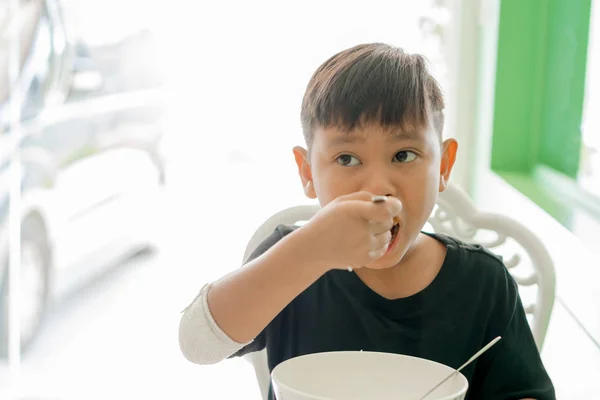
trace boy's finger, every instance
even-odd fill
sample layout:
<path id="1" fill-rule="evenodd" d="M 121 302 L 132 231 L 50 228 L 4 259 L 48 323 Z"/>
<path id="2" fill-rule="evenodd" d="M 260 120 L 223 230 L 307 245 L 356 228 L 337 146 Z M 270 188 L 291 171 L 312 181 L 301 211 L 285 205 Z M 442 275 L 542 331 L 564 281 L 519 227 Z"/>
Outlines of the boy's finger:
<path id="1" fill-rule="evenodd" d="M 381 206 L 388 209 L 391 214 L 391 217 L 398 215 L 402 209 L 402 204 L 400 200 L 395 197 L 391 196 L 387 196 L 375 195 L 367 191 L 358 191 L 360 192 L 355 192 L 345 195 L 340 196 L 335 200 L 339 202 L 348 201 L 362 201 L 367 202 L 374 205 Z"/>
<path id="2" fill-rule="evenodd" d="M 402 204 L 398 198 L 392 197 L 388 197 L 383 201 L 371 202 L 370 207 L 373 210 L 371 214 L 372 220 L 380 222 L 386 222 L 387 220 L 400 215 L 402 210 Z"/>
<path id="3" fill-rule="evenodd" d="M 352 213 L 368 222 L 370 224 L 376 224 L 380 223 L 384 226 L 388 225 L 394 216 L 400 212 L 396 212 L 397 205 L 379 204 L 358 200 L 348 200 L 343 203 L 345 207 L 349 207 Z M 388 229 L 392 228 L 390 225 Z M 391 212 L 390 209 L 394 209 Z"/>
<path id="4" fill-rule="evenodd" d="M 346 200 L 340 204 L 344 207 L 347 207 L 350 212 L 366 221 L 375 223 L 384 222 L 392 217 L 389 212 L 386 206 L 381 204 L 375 204 L 371 202 L 369 197 L 368 201 L 356 199 Z"/>
<path id="5" fill-rule="evenodd" d="M 386 220 L 382 221 L 377 221 L 371 220 L 370 223 L 370 232 L 374 234 L 375 235 L 382 234 L 386 232 L 389 232 L 395 223 L 393 219 L 394 218 L 387 218 Z"/>
<path id="6" fill-rule="evenodd" d="M 399 198 L 390 196 L 386 199 L 390 212 L 395 216 L 401 213 L 402 211 L 402 203 Z"/>
<path id="7" fill-rule="evenodd" d="M 346 201 L 355 200 L 366 201 L 371 202 L 374 195 L 374 194 L 371 193 L 366 191 L 358 191 L 360 192 L 355 192 L 340 196 L 335 200 L 338 201 Z"/>
<path id="8" fill-rule="evenodd" d="M 392 235 L 390 231 L 388 230 L 384 232 L 373 236 L 372 247 L 375 250 L 385 248 L 386 250 L 391 240 Z"/>

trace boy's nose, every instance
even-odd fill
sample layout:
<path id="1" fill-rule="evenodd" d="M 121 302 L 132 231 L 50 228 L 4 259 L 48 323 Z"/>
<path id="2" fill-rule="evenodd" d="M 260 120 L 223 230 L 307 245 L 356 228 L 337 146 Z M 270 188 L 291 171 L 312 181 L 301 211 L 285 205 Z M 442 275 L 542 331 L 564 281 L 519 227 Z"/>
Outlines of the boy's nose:
<path id="1" fill-rule="evenodd" d="M 395 196 L 396 190 L 394 186 L 391 181 L 383 177 L 379 176 L 373 176 L 366 181 L 363 189 L 376 195 L 385 196 Z"/>

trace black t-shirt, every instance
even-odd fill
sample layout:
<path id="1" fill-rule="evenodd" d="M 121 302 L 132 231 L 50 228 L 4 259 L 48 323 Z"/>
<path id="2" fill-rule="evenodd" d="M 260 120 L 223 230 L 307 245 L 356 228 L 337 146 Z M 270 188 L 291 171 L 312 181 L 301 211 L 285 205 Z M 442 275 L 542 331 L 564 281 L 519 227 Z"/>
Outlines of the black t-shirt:
<path id="1" fill-rule="evenodd" d="M 447 246 L 447 254 L 439 273 L 430 285 L 420 292 L 410 297 L 392 300 L 382 297 L 365 285 L 355 273 L 342 270 L 330 270 L 296 298 L 259 334 L 255 340 L 232 356 L 238 356 L 267 348 L 269 371 L 287 359 L 306 354 L 330 351 L 371 351 L 395 353 L 424 358 L 457 368 L 496 336 L 502 336 L 502 340 L 462 371 L 470 383 L 467 399 L 497 400 L 531 398 L 540 400 L 555 399 L 554 389 L 542 363 L 519 296 L 517 285 L 499 258 L 478 245 L 469 245 L 446 236 L 429 234 Z M 249 259 L 256 258 L 297 227 L 280 225 L 255 251 Z"/>

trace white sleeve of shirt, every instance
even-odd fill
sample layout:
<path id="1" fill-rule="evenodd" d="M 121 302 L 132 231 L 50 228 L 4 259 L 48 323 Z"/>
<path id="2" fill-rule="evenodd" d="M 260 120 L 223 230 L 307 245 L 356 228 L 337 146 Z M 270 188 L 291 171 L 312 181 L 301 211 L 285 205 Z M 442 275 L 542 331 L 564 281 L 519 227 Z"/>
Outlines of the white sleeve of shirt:
<path id="1" fill-rule="evenodd" d="M 218 363 L 230 356 L 251 342 L 245 343 L 239 343 L 230 338 L 227 334 L 222 331 L 215 321 L 209 308 L 207 297 L 211 285 L 210 283 L 203 286 L 198 295 L 184 311 L 180 321 L 179 330 L 179 345 L 182 353 L 186 359 L 194 363 L 205 365 Z"/>

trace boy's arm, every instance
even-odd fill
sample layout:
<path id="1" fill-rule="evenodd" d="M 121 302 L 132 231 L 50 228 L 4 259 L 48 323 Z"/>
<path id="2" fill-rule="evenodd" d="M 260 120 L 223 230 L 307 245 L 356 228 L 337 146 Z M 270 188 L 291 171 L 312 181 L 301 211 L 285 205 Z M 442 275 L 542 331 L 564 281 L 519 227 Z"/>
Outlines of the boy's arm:
<path id="1" fill-rule="evenodd" d="M 351 265 L 358 266 L 367 265 L 385 254 L 391 237 L 390 230 L 394 224 L 393 218 L 402 212 L 402 203 L 396 198 L 384 198 L 382 202 L 369 192 L 357 192 L 338 197 L 327 205 L 305 225 L 284 237 L 266 252 L 240 269 L 235 271 L 214 283 L 208 294 L 208 303 L 214 319 L 222 331 L 236 342 L 245 342 L 253 339 L 294 299 L 330 269 Z"/>
<path id="2" fill-rule="evenodd" d="M 265 310 L 264 303 L 256 307 L 256 301 L 269 301 L 269 293 L 254 294 L 259 287 L 265 292 L 272 292 L 276 295 L 281 292 L 281 286 L 288 287 L 289 282 L 299 282 L 294 271 L 303 267 L 300 257 L 296 256 L 294 243 L 285 243 L 285 238 L 292 235 L 287 228 L 280 226 L 264 241 L 256 249 L 250 256 L 245 266 L 215 283 L 205 285 L 197 296 L 183 312 L 179 326 L 179 347 L 186 359 L 197 364 L 214 364 L 241 351 L 248 352 L 260 350 L 265 345 L 264 338 L 258 335 L 278 312 L 272 307 L 266 307 L 266 312 L 276 312 L 261 328 L 254 320 L 250 321 L 252 326 L 244 333 L 248 339 L 235 340 L 230 334 L 231 329 L 221 330 L 221 318 L 215 318 L 214 314 L 225 315 L 233 325 L 245 328 L 246 320 L 258 317 L 244 314 L 248 307 Z M 208 293 L 215 294 L 213 286 L 217 286 L 217 303 L 221 301 L 222 306 L 234 308 L 236 312 L 232 313 L 214 312 L 214 304 L 209 304 Z M 301 276 L 315 270 L 315 264 L 299 272 Z M 270 278 L 270 269 L 281 270 L 285 272 L 275 274 L 275 279 Z M 304 281 L 306 282 L 318 278 L 318 272 Z M 252 275 L 258 269 L 257 277 L 247 279 L 248 274 Z M 278 281 L 282 279 L 287 282 L 277 288 Z M 292 241 L 296 240 L 304 235 L 295 235 Z M 302 286 L 298 286 L 296 290 L 303 291 Z M 228 290 L 232 290 L 231 295 L 226 294 Z M 242 337 L 234 333 L 235 338 Z M 224 281 L 225 285 L 218 286 Z M 268 317 L 263 317 L 263 322 Z M 255 296 L 250 298 L 243 296 Z M 292 301 L 292 296 L 288 302 Z"/>
<path id="3" fill-rule="evenodd" d="M 253 256 L 264 253 L 237 270 L 214 283 L 186 309 L 180 323 L 180 347 L 187 359 L 199 363 L 212 363 L 229 356 L 257 337 L 278 314 L 300 294 L 330 269 L 367 265 L 385 254 L 391 235 L 390 230 L 394 223 L 393 218 L 401 212 L 402 204 L 396 199 L 374 202 L 372 193 L 359 192 L 339 197 L 327 205 L 305 225 L 282 238 L 273 235 L 254 252 Z M 253 348 L 260 350 L 260 340 Z"/>
<path id="4" fill-rule="evenodd" d="M 296 297 L 312 284 L 327 271 L 326 267 L 312 260 L 303 244 L 305 240 L 303 229 L 299 228 L 279 241 L 263 254 L 246 265 L 215 282 L 208 292 L 208 302 L 213 318 L 221 330 L 234 341 L 241 343 L 251 341 Z"/>
<path id="5" fill-rule="evenodd" d="M 302 257 L 296 255 L 296 245 L 292 243 L 305 235 L 295 234 L 290 243 L 285 238 L 292 235 L 286 227 L 279 227 L 264 241 L 256 249 L 251 255 L 245 266 L 215 283 L 205 285 L 197 296 L 184 311 L 179 324 L 179 344 L 182 354 L 190 361 L 201 365 L 214 364 L 241 351 L 248 352 L 261 350 L 265 344 L 264 337 L 258 335 L 278 313 L 299 293 L 314 280 L 318 279 L 319 273 L 314 263 L 307 263 L 308 267 L 303 268 Z M 214 300 L 209 304 L 208 293 L 215 294 L 212 286 L 219 286 L 216 292 L 217 301 L 224 310 L 214 312 Z M 259 303 L 272 301 L 269 295 L 288 303 L 275 307 L 271 304 Z M 234 327 L 222 329 L 222 315 Z M 241 335 L 235 333 L 238 326 L 245 328 Z M 258 271 L 255 277 L 248 279 L 248 275 L 254 275 L 254 271 Z M 292 293 L 285 296 L 286 289 L 291 289 Z M 251 327 L 244 326 L 249 319 Z M 282 270 L 271 275 L 272 270 Z M 233 308 L 232 312 L 228 312 L 227 307 Z M 251 318 L 260 318 L 259 323 Z M 243 314 L 249 310 L 251 315 Z M 290 297 L 289 302 L 284 297 Z M 294 274 L 297 269 L 300 273 Z M 264 312 L 271 313 L 272 317 Z"/>

